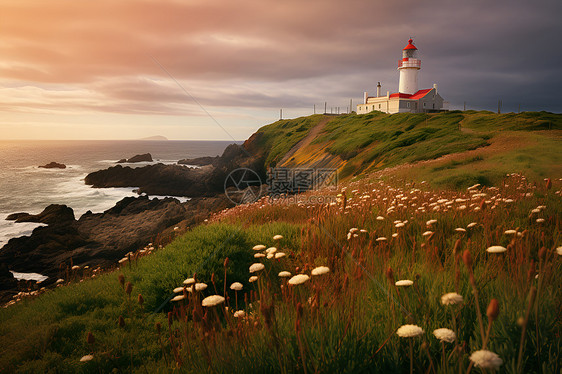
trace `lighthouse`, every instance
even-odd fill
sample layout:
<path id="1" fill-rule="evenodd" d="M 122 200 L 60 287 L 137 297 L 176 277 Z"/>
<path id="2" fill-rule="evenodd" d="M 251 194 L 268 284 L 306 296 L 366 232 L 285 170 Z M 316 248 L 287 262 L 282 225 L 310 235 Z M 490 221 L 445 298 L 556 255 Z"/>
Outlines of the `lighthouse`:
<path id="1" fill-rule="evenodd" d="M 398 69 L 400 73 L 399 80 L 399 91 L 391 94 L 388 90 L 385 96 L 381 93 L 382 89 L 380 82 L 378 82 L 376 90 L 376 96 L 370 96 L 365 91 L 363 103 L 357 105 L 357 114 L 365 114 L 374 111 L 378 111 L 389 114 L 398 113 L 428 113 L 446 110 L 447 104 L 437 91 L 437 85 L 434 83 L 432 88 L 418 89 L 418 72 L 421 67 L 421 60 L 417 58 L 417 49 L 414 45 L 412 39 L 409 39 L 407 45 L 402 51 L 402 58 L 398 64 Z"/>
<path id="2" fill-rule="evenodd" d="M 421 67 L 421 60 L 417 58 L 417 48 L 413 44 L 413 40 L 409 38 L 408 45 L 402 50 L 402 60 L 399 61 L 398 68 L 400 72 L 399 83 L 399 93 L 408 94 L 412 95 L 418 91 L 418 72 Z"/>

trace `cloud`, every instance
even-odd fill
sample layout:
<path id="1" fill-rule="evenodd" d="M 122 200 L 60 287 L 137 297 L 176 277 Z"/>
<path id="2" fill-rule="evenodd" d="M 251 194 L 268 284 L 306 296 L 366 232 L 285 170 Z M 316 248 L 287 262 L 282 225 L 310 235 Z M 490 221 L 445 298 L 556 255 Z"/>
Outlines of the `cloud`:
<path id="1" fill-rule="evenodd" d="M 12 1 L 3 2 L 0 49 L 3 61 L 0 65 L 0 107 L 5 111 L 93 111 L 130 114 L 198 116 L 202 109 L 181 89 L 180 84 L 203 105 L 215 110 L 225 107 L 238 107 L 242 110 L 257 110 L 283 107 L 301 109 L 327 101 L 344 107 L 351 99 L 360 100 L 363 91 L 373 91 L 377 81 L 383 82 L 383 90 L 396 91 L 398 84 L 397 61 L 408 37 L 413 36 L 423 61 L 420 82 L 425 87 L 437 81 L 441 95 L 458 107 L 465 101 L 490 110 L 500 97 L 507 104 L 523 103 L 527 109 L 562 111 L 562 105 L 556 98 L 562 75 L 562 53 L 557 39 L 562 31 L 558 18 L 562 10 L 562 2 L 547 0 L 534 4 L 518 0 L 454 2 L 444 0 L 387 2 L 354 0 L 345 2 L 335 0 L 285 1 L 244 0 L 188 1 L 163 0 L 78 2 L 55 0 L 44 3 Z"/>

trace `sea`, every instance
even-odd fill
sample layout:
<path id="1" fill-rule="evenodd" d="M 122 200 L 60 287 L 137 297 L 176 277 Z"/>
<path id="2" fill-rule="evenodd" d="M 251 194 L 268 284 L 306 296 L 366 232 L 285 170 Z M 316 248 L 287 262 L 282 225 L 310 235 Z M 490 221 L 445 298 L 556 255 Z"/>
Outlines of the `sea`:
<path id="1" fill-rule="evenodd" d="M 114 206 L 116 202 L 128 196 L 135 196 L 134 188 L 93 188 L 85 184 L 84 179 L 88 173 L 116 165 L 117 161 L 124 158 L 130 158 L 138 154 L 150 153 L 154 161 L 128 164 L 122 166 L 139 167 L 155 163 L 174 164 L 180 159 L 221 155 L 225 148 L 233 141 L 150 141 L 142 140 L 120 141 L 70 141 L 0 140 L 0 250 L 12 238 L 31 234 L 32 230 L 41 225 L 34 223 L 16 223 L 5 219 L 10 213 L 23 212 L 38 214 L 49 204 L 65 204 L 74 210 L 76 219 L 89 210 L 95 213 L 102 212 Z M 37 167 L 54 161 L 65 164 L 67 169 L 46 169 Z"/>

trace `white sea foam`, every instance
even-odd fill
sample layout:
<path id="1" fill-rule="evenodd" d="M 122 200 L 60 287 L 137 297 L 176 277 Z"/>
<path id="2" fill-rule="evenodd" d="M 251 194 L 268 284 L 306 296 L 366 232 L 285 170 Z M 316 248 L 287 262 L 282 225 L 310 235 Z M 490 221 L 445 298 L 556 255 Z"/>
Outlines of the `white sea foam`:
<path id="1" fill-rule="evenodd" d="M 44 281 L 49 278 L 48 277 L 37 273 L 23 273 L 11 271 L 10 272 L 15 276 L 13 277 L 19 280 L 32 280 L 37 282 L 38 284 Z"/>
<path id="2" fill-rule="evenodd" d="M 9 213 L 4 212 L 0 212 L 0 248 L 6 244 L 10 238 L 18 237 L 23 236 L 29 236 L 35 228 L 47 225 L 38 223 L 27 223 L 29 222 L 16 223 L 13 221 L 9 221 L 5 220 Z"/>

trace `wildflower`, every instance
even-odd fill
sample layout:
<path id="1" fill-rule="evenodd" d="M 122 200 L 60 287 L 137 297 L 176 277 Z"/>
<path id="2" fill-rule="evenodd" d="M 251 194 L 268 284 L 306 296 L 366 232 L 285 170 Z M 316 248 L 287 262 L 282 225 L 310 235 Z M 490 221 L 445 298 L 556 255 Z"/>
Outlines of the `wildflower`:
<path id="1" fill-rule="evenodd" d="M 475 366 L 483 369 L 487 369 L 498 370 L 503 363 L 503 361 L 497 354 L 487 350 L 478 350 L 480 351 L 473 352 L 469 359 L 474 362 Z"/>
<path id="2" fill-rule="evenodd" d="M 280 277 L 291 277 L 291 273 L 287 271 L 282 271 L 277 275 Z"/>
<path id="3" fill-rule="evenodd" d="M 92 355 L 87 355 L 83 356 L 80 360 L 80 362 L 85 362 L 90 361 L 95 357 Z"/>
<path id="4" fill-rule="evenodd" d="M 252 273 L 258 272 L 264 269 L 265 267 L 265 265 L 261 263 L 255 263 L 251 265 L 249 269 L 249 272 Z"/>
<path id="5" fill-rule="evenodd" d="M 241 318 L 245 317 L 246 314 L 245 311 L 241 310 L 239 310 L 235 312 L 234 315 L 235 318 Z"/>
<path id="6" fill-rule="evenodd" d="M 275 235 L 273 238 L 273 240 L 279 240 L 283 239 L 283 236 L 281 235 Z"/>
<path id="7" fill-rule="evenodd" d="M 268 258 L 266 259 L 270 259 L 274 258 L 274 254 L 272 253 L 268 253 L 266 257 Z"/>
<path id="8" fill-rule="evenodd" d="M 286 256 L 287 255 L 283 252 L 279 252 L 274 254 L 276 255 L 274 256 L 276 259 L 281 258 Z"/>
<path id="9" fill-rule="evenodd" d="M 252 276 L 249 278 L 249 282 L 252 283 L 258 280 L 258 277 L 256 276 Z"/>
<path id="10" fill-rule="evenodd" d="M 243 285 L 239 282 L 235 282 L 231 284 L 230 289 L 232 290 L 239 291 L 243 289 Z"/>
<path id="11" fill-rule="evenodd" d="M 274 253 L 278 250 L 277 249 L 276 247 L 270 247 L 268 248 L 267 248 L 265 252 L 268 254 L 270 253 Z"/>
<path id="12" fill-rule="evenodd" d="M 509 235 L 513 235 L 517 233 L 517 231 L 512 229 L 508 230 L 506 230 L 505 229 L 504 234 Z"/>
<path id="13" fill-rule="evenodd" d="M 195 287 L 195 291 L 199 292 L 205 290 L 208 286 L 207 284 L 203 283 L 196 283 L 194 287 Z"/>
<path id="14" fill-rule="evenodd" d="M 402 287 L 407 287 L 413 285 L 413 281 L 409 280 L 398 280 L 400 281 L 396 281 L 395 286 Z"/>
<path id="15" fill-rule="evenodd" d="M 174 288 L 173 292 L 176 293 L 182 293 L 184 289 L 184 287 L 177 287 L 175 288 Z"/>
<path id="16" fill-rule="evenodd" d="M 59 284 L 64 283 L 64 279 L 60 278 L 58 280 L 57 278 L 56 284 Z"/>
<path id="17" fill-rule="evenodd" d="M 254 256 L 254 258 L 262 258 L 266 257 L 266 255 L 262 253 L 255 253 Z"/>
<path id="18" fill-rule="evenodd" d="M 556 252 L 557 254 L 562 256 L 562 246 L 560 246 L 556 248 Z"/>
<path id="19" fill-rule="evenodd" d="M 396 332 L 398 336 L 405 338 L 412 337 L 416 337 L 422 335 L 424 331 L 423 329 L 416 325 L 407 324 L 400 327 Z"/>
<path id="20" fill-rule="evenodd" d="M 490 253 L 502 253 L 508 250 L 507 249 L 507 248 L 500 246 L 492 246 L 486 249 L 486 251 Z"/>
<path id="21" fill-rule="evenodd" d="M 377 216 L 376 219 L 376 220 L 380 221 L 384 221 L 385 218 L 381 216 Z"/>
<path id="22" fill-rule="evenodd" d="M 422 236 L 429 236 L 433 234 L 433 232 L 431 231 L 427 231 L 423 233 Z"/>
<path id="23" fill-rule="evenodd" d="M 545 221 L 545 219 L 543 218 L 540 218 L 536 219 L 536 222 L 539 223 L 544 223 Z"/>
<path id="24" fill-rule="evenodd" d="M 183 294 L 179 295 L 178 295 L 171 299 L 171 301 L 175 302 L 178 301 L 185 299 L 185 295 Z"/>
<path id="25" fill-rule="evenodd" d="M 447 328 L 440 328 L 433 331 L 434 336 L 441 341 L 444 341 L 449 343 L 453 343 L 456 339 L 456 334 L 451 330 Z"/>
<path id="26" fill-rule="evenodd" d="M 394 238 L 398 237 L 398 233 L 393 233 L 392 236 Z"/>
<path id="27" fill-rule="evenodd" d="M 226 299 L 222 296 L 218 295 L 211 295 L 202 300 L 202 306 L 206 307 L 210 307 L 215 306 L 224 302 L 225 300 Z"/>
<path id="28" fill-rule="evenodd" d="M 265 249 L 266 247 L 265 245 L 259 244 L 260 245 L 255 245 L 253 248 L 253 250 L 258 251 Z"/>
<path id="29" fill-rule="evenodd" d="M 318 275 L 322 275 L 327 273 L 331 270 L 328 267 L 324 266 L 320 266 L 315 268 L 311 271 L 311 274 L 316 276 Z"/>
<path id="30" fill-rule="evenodd" d="M 467 228 L 471 228 L 477 225 L 477 223 L 475 222 L 471 222 L 473 223 L 469 223 L 467 226 Z"/>
<path id="31" fill-rule="evenodd" d="M 400 222 L 396 224 L 395 227 L 397 228 L 401 228 L 405 226 L 403 222 Z"/>
<path id="32" fill-rule="evenodd" d="M 304 274 L 298 274 L 289 279 L 288 283 L 291 285 L 299 285 L 309 280 L 310 278 L 308 275 Z"/>
<path id="33" fill-rule="evenodd" d="M 499 304 L 497 300 L 498 299 L 492 299 L 489 304 L 488 308 L 487 309 L 487 315 L 490 320 L 493 321 L 496 319 L 499 313 Z"/>
<path id="34" fill-rule="evenodd" d="M 426 223 L 427 226 L 430 226 L 438 222 L 437 221 L 436 219 L 430 219 L 432 220 L 428 220 Z"/>
<path id="35" fill-rule="evenodd" d="M 195 279 L 193 278 L 188 278 L 182 282 L 184 283 L 182 284 L 186 285 L 190 285 L 196 283 Z"/>
<path id="36" fill-rule="evenodd" d="M 387 240 L 387 238 L 385 237 L 379 237 L 375 240 L 378 242 L 388 241 Z"/>
<path id="37" fill-rule="evenodd" d="M 451 305 L 458 304 L 463 302 L 463 297 L 460 295 L 454 292 L 450 293 L 448 293 L 443 295 L 441 298 L 441 303 L 444 305 Z"/>
<path id="38" fill-rule="evenodd" d="M 462 233 L 466 232 L 466 229 L 462 228 L 458 227 L 460 228 L 456 228 L 455 231 L 458 232 L 462 232 Z"/>

